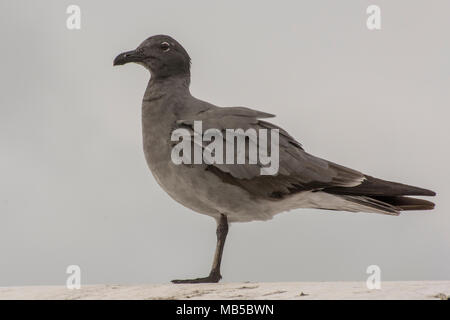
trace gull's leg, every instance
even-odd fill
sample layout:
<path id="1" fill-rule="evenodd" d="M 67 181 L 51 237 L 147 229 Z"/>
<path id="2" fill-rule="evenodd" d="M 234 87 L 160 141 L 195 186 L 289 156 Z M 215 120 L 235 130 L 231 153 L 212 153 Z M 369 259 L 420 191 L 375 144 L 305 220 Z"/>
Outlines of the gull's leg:
<path id="1" fill-rule="evenodd" d="M 219 218 L 216 231 L 217 237 L 217 241 L 215 253 L 213 262 L 212 267 L 210 273 L 207 277 L 202 278 L 179 280 L 172 280 L 172 282 L 177 284 L 184 283 L 217 283 L 222 277 L 220 273 L 220 268 L 223 250 L 226 238 L 228 231 L 228 224 L 227 217 L 222 214 Z"/>

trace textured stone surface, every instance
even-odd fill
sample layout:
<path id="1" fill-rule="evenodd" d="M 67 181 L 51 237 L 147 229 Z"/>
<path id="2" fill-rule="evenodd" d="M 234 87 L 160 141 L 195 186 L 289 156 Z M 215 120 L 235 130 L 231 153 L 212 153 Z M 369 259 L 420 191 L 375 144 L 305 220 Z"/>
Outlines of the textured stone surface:
<path id="1" fill-rule="evenodd" d="M 61 286 L 0 287 L 0 299 L 447 299 L 450 294 L 450 281 L 412 281 L 410 282 L 382 282 L 382 288 L 378 290 L 369 290 L 363 282 L 295 282 L 273 283 L 229 283 L 185 285 L 163 284 L 133 285 L 86 285 L 78 290 L 70 290 Z"/>

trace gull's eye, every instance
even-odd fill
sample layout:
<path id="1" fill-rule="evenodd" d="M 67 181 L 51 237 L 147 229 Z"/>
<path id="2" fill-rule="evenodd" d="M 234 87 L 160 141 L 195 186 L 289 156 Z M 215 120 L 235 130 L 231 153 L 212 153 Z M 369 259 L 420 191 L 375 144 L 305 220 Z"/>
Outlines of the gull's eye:
<path id="1" fill-rule="evenodd" d="M 168 42 L 163 42 L 160 44 L 160 48 L 164 51 L 168 51 L 170 50 L 170 46 Z"/>

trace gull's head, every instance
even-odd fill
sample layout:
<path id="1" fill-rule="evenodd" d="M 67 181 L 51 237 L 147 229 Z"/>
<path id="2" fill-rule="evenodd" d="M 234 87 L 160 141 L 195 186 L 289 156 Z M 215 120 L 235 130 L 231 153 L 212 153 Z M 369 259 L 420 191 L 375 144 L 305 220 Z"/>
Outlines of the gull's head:
<path id="1" fill-rule="evenodd" d="M 190 57 L 184 48 L 174 39 L 166 35 L 157 35 L 148 38 L 143 42 L 134 50 L 129 51 L 119 54 L 114 60 L 113 65 L 123 65 L 130 62 L 138 63 L 148 69 L 154 78 L 166 78 L 171 76 L 186 75 L 190 75 Z"/>

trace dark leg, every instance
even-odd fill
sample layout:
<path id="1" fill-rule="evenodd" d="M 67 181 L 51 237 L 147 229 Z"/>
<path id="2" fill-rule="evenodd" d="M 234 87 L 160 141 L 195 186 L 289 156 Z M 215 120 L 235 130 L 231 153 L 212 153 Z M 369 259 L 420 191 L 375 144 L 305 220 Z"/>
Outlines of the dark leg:
<path id="1" fill-rule="evenodd" d="M 212 266 L 210 273 L 207 277 L 201 278 L 181 280 L 172 280 L 172 282 L 176 284 L 185 283 L 217 283 L 222 277 L 220 273 L 220 267 L 225 240 L 228 232 L 228 224 L 227 217 L 222 214 L 218 221 L 216 233 L 217 235 L 217 242 L 216 249 Z"/>

